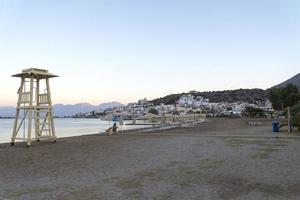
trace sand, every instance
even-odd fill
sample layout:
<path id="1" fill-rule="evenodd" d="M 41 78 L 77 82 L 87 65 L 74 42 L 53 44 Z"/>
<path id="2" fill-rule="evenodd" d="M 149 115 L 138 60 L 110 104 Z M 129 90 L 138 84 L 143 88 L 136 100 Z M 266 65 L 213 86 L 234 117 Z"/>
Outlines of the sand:
<path id="1" fill-rule="evenodd" d="M 59 139 L 57 143 L 43 141 L 39 143 L 33 143 L 30 148 L 26 148 L 24 143 L 11 147 L 7 144 L 0 144 L 0 200 L 5 199 L 125 199 L 151 199 L 155 200 L 172 199 L 241 199 L 245 200 L 256 199 L 300 199 L 300 137 L 296 134 L 288 134 L 284 132 L 277 134 L 271 133 L 271 121 L 255 119 L 263 124 L 259 126 L 251 126 L 247 123 L 250 119 L 208 119 L 207 121 L 192 128 L 180 128 L 162 131 L 143 131 L 127 132 L 119 136 L 90 135 L 77 137 Z"/>

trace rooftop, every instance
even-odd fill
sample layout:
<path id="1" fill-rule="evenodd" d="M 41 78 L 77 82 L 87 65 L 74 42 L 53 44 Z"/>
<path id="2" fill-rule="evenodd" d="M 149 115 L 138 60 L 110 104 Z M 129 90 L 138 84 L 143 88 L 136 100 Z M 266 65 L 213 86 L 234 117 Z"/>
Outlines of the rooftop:
<path id="1" fill-rule="evenodd" d="M 30 68 L 22 70 L 22 73 L 17 73 L 19 74 L 12 75 L 12 77 L 30 78 L 32 77 L 36 79 L 41 79 L 50 78 L 59 77 L 56 75 L 52 74 L 48 72 L 48 70 L 36 68 Z"/>

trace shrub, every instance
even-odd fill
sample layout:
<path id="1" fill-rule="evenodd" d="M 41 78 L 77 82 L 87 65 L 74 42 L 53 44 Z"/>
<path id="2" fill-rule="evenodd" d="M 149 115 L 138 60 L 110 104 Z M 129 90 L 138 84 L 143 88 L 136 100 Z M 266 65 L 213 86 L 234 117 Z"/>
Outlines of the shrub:
<path id="1" fill-rule="evenodd" d="M 264 115 L 265 115 L 263 110 L 262 109 L 249 106 L 247 107 L 246 108 L 243 114 L 243 115 L 251 117 L 264 117 Z"/>

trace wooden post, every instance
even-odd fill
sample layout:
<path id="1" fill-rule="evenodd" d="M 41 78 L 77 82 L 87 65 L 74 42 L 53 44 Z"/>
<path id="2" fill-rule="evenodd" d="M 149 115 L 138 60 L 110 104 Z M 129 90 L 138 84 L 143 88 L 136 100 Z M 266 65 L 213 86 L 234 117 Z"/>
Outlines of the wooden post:
<path id="1" fill-rule="evenodd" d="M 290 107 L 287 108 L 288 116 L 288 131 L 289 133 L 292 132 L 291 127 L 291 112 Z"/>
<path id="2" fill-rule="evenodd" d="M 35 117 L 35 135 L 37 139 L 38 142 L 39 140 L 39 138 L 38 138 L 40 135 L 39 131 L 40 129 L 40 118 L 39 97 L 40 91 L 39 93 L 40 87 L 39 88 L 40 84 L 40 80 L 38 78 L 36 81 L 36 102 Z"/>
<path id="3" fill-rule="evenodd" d="M 33 103 L 33 87 L 34 81 L 32 76 L 30 79 L 30 96 L 29 109 L 28 113 L 29 111 L 28 120 L 28 131 L 27 146 L 30 146 L 31 144 L 31 140 L 32 124 L 32 119 Z"/>
<path id="4" fill-rule="evenodd" d="M 26 78 L 22 78 L 21 81 L 20 87 L 18 91 L 18 100 L 17 104 L 16 113 L 14 124 L 12 137 L 11 140 L 11 144 L 13 147 L 17 133 L 17 128 L 18 122 L 20 111 L 21 101 L 23 90 L 25 79 Z"/>

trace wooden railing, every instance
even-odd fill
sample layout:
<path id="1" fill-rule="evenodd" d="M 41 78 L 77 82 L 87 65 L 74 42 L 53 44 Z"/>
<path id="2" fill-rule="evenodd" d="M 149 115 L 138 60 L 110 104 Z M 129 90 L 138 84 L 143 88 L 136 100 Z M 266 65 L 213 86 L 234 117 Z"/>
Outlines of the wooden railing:
<path id="1" fill-rule="evenodd" d="M 40 94 L 39 97 L 39 103 L 42 104 L 48 104 L 49 103 L 48 98 L 48 94 Z"/>
<path id="2" fill-rule="evenodd" d="M 30 92 L 25 92 L 21 94 L 21 103 L 30 103 Z"/>

